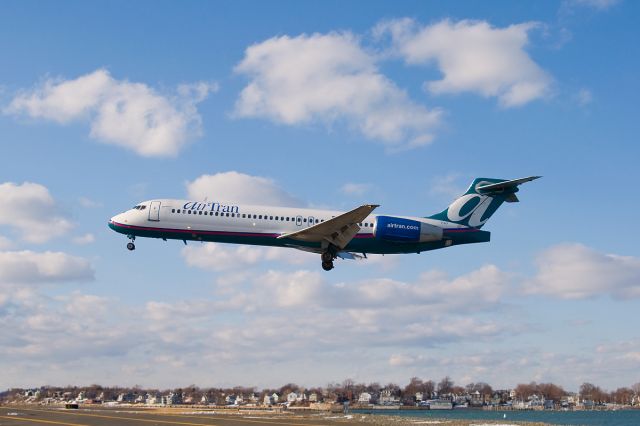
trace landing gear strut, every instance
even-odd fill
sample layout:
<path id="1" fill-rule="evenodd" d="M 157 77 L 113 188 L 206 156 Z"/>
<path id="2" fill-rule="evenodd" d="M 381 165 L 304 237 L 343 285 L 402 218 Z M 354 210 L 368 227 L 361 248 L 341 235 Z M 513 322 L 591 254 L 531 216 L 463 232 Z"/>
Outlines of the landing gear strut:
<path id="1" fill-rule="evenodd" d="M 331 245 L 321 254 L 322 266 L 323 270 L 328 271 L 332 270 L 334 267 L 333 260 L 337 257 L 336 255 L 337 251 L 335 246 Z"/>
<path id="2" fill-rule="evenodd" d="M 131 251 L 135 250 L 135 246 L 134 242 L 135 240 L 135 236 L 129 236 L 130 241 L 126 246 L 129 251 Z"/>

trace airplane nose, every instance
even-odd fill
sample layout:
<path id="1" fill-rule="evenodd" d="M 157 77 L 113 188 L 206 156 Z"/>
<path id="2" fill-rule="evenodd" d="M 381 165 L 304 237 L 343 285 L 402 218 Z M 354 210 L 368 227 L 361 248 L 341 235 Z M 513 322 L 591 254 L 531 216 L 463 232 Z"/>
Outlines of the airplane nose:
<path id="1" fill-rule="evenodd" d="M 127 221 L 126 217 L 125 219 L 125 214 L 121 213 L 112 217 L 109 222 L 112 223 L 120 223 L 120 224 L 128 222 Z"/>

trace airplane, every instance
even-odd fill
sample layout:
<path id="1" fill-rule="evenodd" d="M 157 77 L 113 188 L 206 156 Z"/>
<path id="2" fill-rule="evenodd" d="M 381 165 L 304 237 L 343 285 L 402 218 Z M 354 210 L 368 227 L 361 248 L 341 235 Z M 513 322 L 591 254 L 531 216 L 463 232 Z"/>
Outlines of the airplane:
<path id="1" fill-rule="evenodd" d="M 111 229 L 128 237 L 127 249 L 135 250 L 134 240 L 138 237 L 182 240 L 186 246 L 187 241 L 211 242 L 288 247 L 320 254 L 323 270 L 333 270 L 335 259 L 363 259 L 369 254 L 387 254 L 416 253 L 463 244 L 490 242 L 490 232 L 480 229 L 504 202 L 518 202 L 519 185 L 539 178 L 540 175 L 511 180 L 488 178 L 476 178 L 466 192 L 441 212 L 427 217 L 420 217 L 371 214 L 380 205 L 366 204 L 347 212 L 300 208 L 228 204 L 219 202 L 167 199 L 158 199 L 141 202 L 131 209 L 111 218 L 108 225 Z"/>

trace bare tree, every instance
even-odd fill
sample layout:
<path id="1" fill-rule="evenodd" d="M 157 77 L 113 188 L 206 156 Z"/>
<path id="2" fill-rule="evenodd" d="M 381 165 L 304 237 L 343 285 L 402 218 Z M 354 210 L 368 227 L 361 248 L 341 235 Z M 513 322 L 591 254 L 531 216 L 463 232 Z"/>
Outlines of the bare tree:
<path id="1" fill-rule="evenodd" d="M 450 378 L 449 376 L 445 376 L 438 384 L 437 389 L 439 394 L 446 394 L 451 392 L 454 385 L 454 383 Z"/>

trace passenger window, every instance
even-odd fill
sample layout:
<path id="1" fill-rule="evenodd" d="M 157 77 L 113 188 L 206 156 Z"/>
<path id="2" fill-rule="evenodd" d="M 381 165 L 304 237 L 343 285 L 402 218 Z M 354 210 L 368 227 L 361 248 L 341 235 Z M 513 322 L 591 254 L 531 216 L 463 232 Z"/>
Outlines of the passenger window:
<path id="1" fill-rule="evenodd" d="M 304 217 L 303 222 L 306 223 L 307 221 L 306 217 L 305 219 Z"/>
<path id="2" fill-rule="evenodd" d="M 226 217 L 229 217 L 230 216 L 229 213 L 226 213 Z"/>
<path id="3" fill-rule="evenodd" d="M 175 213 L 175 209 L 172 209 L 172 213 Z"/>
<path id="4" fill-rule="evenodd" d="M 242 218 L 246 218 L 246 215 L 244 214 L 242 214 Z"/>

